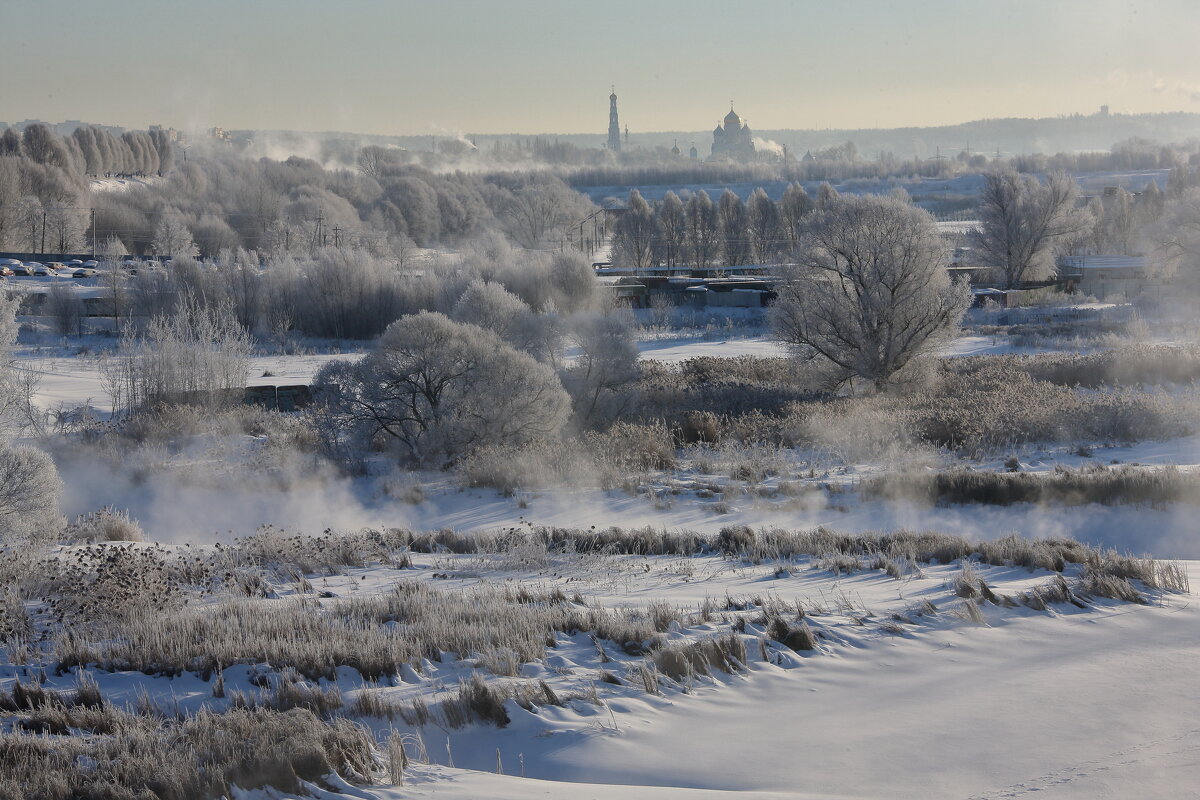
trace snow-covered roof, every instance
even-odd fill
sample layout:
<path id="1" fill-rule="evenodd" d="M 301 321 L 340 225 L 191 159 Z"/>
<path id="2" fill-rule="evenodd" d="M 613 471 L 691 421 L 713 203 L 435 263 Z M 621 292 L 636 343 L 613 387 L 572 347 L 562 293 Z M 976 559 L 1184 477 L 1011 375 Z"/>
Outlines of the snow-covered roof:
<path id="1" fill-rule="evenodd" d="M 980 225 L 980 220 L 954 220 L 950 221 L 937 221 L 936 224 L 940 233 L 945 234 L 964 234 L 972 232 L 978 229 Z"/>
<path id="2" fill-rule="evenodd" d="M 1145 256 L 1111 255 L 1090 255 L 1086 256 L 1067 256 L 1063 258 L 1063 266 L 1082 270 L 1091 269 L 1145 269 L 1147 265 Z"/>

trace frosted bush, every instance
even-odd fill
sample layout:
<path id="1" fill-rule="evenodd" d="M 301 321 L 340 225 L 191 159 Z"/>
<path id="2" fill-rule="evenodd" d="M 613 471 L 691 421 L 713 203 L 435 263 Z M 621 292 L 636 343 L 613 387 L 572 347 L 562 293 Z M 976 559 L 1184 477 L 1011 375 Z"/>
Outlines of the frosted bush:
<path id="1" fill-rule="evenodd" d="M 94 541 L 111 541 L 138 542 L 145 541 L 144 532 L 136 520 L 132 519 L 126 510 L 116 510 L 110 505 L 80 517 L 69 529 L 68 539 L 84 539 Z"/>

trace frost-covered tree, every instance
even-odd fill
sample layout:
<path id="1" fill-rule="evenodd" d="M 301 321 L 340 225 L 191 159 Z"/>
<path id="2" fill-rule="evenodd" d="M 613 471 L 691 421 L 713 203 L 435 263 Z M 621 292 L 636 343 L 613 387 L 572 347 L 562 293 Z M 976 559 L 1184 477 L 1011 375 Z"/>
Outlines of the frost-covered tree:
<path id="1" fill-rule="evenodd" d="M 720 243 L 720 223 L 717 210 L 706 191 L 700 190 L 689 199 L 686 210 L 687 219 L 686 246 L 689 262 L 699 269 L 708 266 L 716 257 Z"/>
<path id="2" fill-rule="evenodd" d="M 21 137 L 15 128 L 10 127 L 5 129 L 2 135 L 0 135 L 0 156 L 19 156 L 21 153 Z"/>
<path id="3" fill-rule="evenodd" d="M 14 211 L 15 234 L 13 238 L 24 251 L 30 253 L 39 253 L 42 249 L 46 217 L 46 209 L 37 197 L 30 195 L 25 195 L 17 201 Z"/>
<path id="4" fill-rule="evenodd" d="M 815 204 L 802 185 L 794 181 L 785 190 L 779 206 L 781 222 L 790 250 L 794 250 L 799 244 L 800 233 L 804 219 L 814 209 Z"/>
<path id="5" fill-rule="evenodd" d="M 393 449 L 405 461 L 445 466 L 477 447 L 496 444 L 518 444 L 559 433 L 570 411 L 570 400 L 552 369 L 505 343 L 494 333 L 473 325 L 458 323 L 439 313 L 424 312 L 399 319 L 384 332 L 376 349 L 359 362 L 334 361 L 324 367 L 315 378 L 321 422 L 328 440 L 350 445 L 357 454 L 372 446 Z"/>
<path id="6" fill-rule="evenodd" d="M 0 292 L 0 441 L 30 426 L 35 426 L 41 420 L 33 404 L 33 397 L 37 384 L 37 374 L 31 370 L 18 369 L 12 351 L 18 335 L 17 311 L 20 304 L 20 296 L 15 293 Z"/>
<path id="7" fill-rule="evenodd" d="M 687 221 L 684 207 L 678 195 L 672 191 L 667 191 L 657 213 L 657 222 L 658 242 L 662 260 L 668 268 L 673 268 L 681 261 L 687 229 Z"/>
<path id="8" fill-rule="evenodd" d="M 653 248 L 656 232 L 656 221 L 648 203 L 637 189 L 632 189 L 629 195 L 628 206 L 615 223 L 613 234 L 614 259 L 623 264 L 639 269 L 649 267 L 653 260 Z"/>
<path id="9" fill-rule="evenodd" d="M 586 257 L 580 253 L 568 251 L 554 255 L 551 261 L 551 282 L 554 304 L 560 313 L 569 314 L 588 309 L 595 300 L 598 284 L 595 273 Z"/>
<path id="10" fill-rule="evenodd" d="M 1112 252 L 1126 255 L 1130 254 L 1136 225 L 1132 197 L 1123 187 L 1118 187 L 1114 195 L 1105 199 L 1103 210 L 1103 222 L 1107 247 Z"/>
<path id="11" fill-rule="evenodd" d="M 62 527 L 62 521 L 57 509 L 62 486 L 51 458 L 45 453 L 33 447 L 12 445 L 8 438 L 33 421 L 32 395 L 36 385 L 29 372 L 16 369 L 11 352 L 17 333 L 16 311 L 20 301 L 16 297 L 0 291 L 0 558 L 10 567 L 14 558 L 28 553 L 2 550 L 5 545 L 23 547 L 30 542 L 48 539 Z"/>
<path id="12" fill-rule="evenodd" d="M 1138 222 L 1143 225 L 1157 220 L 1164 210 L 1165 197 L 1155 180 L 1151 180 L 1143 190 L 1140 199 L 1135 209 Z"/>
<path id="13" fill-rule="evenodd" d="M 11 157 L 0 157 L 0 248 L 8 248 L 10 241 L 14 238 L 13 234 L 17 229 L 17 204 L 20 198 L 20 186 L 22 177 L 19 159 Z"/>
<path id="14" fill-rule="evenodd" d="M 129 254 L 121 239 L 113 236 L 103 241 L 98 253 L 103 271 L 98 276 L 107 296 L 117 335 L 123 336 L 125 324 L 130 312 L 131 301 L 128 283 L 128 276 L 121 266 L 121 259 Z"/>
<path id="15" fill-rule="evenodd" d="M 827 181 L 822 181 L 818 188 L 815 204 L 816 208 L 822 208 L 834 201 L 840 196 L 836 189 Z"/>
<path id="16" fill-rule="evenodd" d="M 749 253 L 749 244 L 747 236 L 748 219 L 745 205 L 738 195 L 726 188 L 718 201 L 718 216 L 720 223 L 721 239 L 723 263 L 727 266 L 737 266 L 745 263 Z"/>
<path id="17" fill-rule="evenodd" d="M 57 505 L 63 489 L 51 456 L 35 447 L 6 444 L 0 444 L 0 546 L 9 545 L 23 546 L 30 542 L 44 542 L 51 539 L 63 524 Z M 0 550 L 0 557 L 7 561 L 25 554 Z"/>
<path id="18" fill-rule="evenodd" d="M 184 257 L 193 258 L 199 255 L 199 250 L 194 241 L 186 220 L 182 214 L 173 208 L 163 209 L 155 229 L 152 246 L 155 254 L 161 257 L 169 258 Z"/>
<path id="19" fill-rule="evenodd" d="M 563 372 L 563 382 L 574 402 L 574 413 L 577 423 L 584 428 L 599 426 L 616 419 L 633 399 L 627 389 L 639 378 L 638 353 L 632 332 L 632 324 L 627 315 L 597 312 L 578 316 L 571 321 L 571 336 L 579 348 L 579 354 L 573 364 Z"/>
<path id="20" fill-rule="evenodd" d="M 544 363 L 555 363 L 560 349 L 561 334 L 554 315 L 536 313 L 520 298 L 497 283 L 487 283 L 477 280 L 469 285 L 453 308 L 451 316 L 456 322 L 475 325 L 493 332 L 516 349 L 528 353 Z"/>
<path id="21" fill-rule="evenodd" d="M 207 258 L 216 258 L 224 251 L 238 249 L 240 238 L 235 230 L 224 220 L 212 214 L 204 214 L 192 227 L 195 243 L 200 256 Z M 272 242 L 269 238 L 267 243 L 269 248 Z"/>
<path id="22" fill-rule="evenodd" d="M 980 227 L 972 237 L 975 250 L 983 264 L 999 270 L 1006 288 L 1019 287 L 1024 281 L 1044 279 L 1054 273 L 1054 248 L 1057 243 L 1086 229 L 1092 216 L 1079 213 L 1076 208 L 1079 187 L 1064 173 L 1050 174 L 1043 182 L 1033 175 L 1022 175 L 1010 170 L 985 174 L 980 203 Z"/>
<path id="23" fill-rule="evenodd" d="M 37 123 L 27 126 L 22 136 L 22 150 L 25 155 L 39 164 L 56 166 L 64 170 L 70 170 L 73 166 L 69 153 L 62 141 L 48 126 L 42 123 Z"/>
<path id="24" fill-rule="evenodd" d="M 62 201 L 53 201 L 46 209 L 45 225 L 46 229 L 46 246 L 56 253 L 69 253 L 74 252 L 83 245 L 86 227 L 82 214 L 72 206 Z"/>
<path id="25" fill-rule="evenodd" d="M 1159 218 L 1143 229 L 1142 238 L 1149 255 L 1151 265 L 1156 273 L 1164 277 L 1175 277 L 1179 282 L 1193 287 L 1200 286 L 1200 187 L 1194 187 L 1167 201 Z"/>
<path id="26" fill-rule="evenodd" d="M 499 216 L 508 234 L 517 245 L 529 249 L 536 249 L 558 243 L 569 226 L 590 214 L 594 207 L 583 195 L 567 186 L 561 179 L 541 175 L 538 179 L 516 189 L 499 210 Z M 421 239 L 414 235 L 419 244 Z"/>
<path id="27" fill-rule="evenodd" d="M 882 391 L 906 369 L 955 330 L 971 299 L 967 285 L 952 283 L 946 270 L 946 250 L 931 216 L 923 210 L 893 198 L 867 195 L 832 198 L 808 218 L 803 230 L 797 264 L 780 287 L 778 299 L 771 312 L 776 335 L 803 356 L 831 365 L 842 379 L 861 377 Z"/>
<path id="28" fill-rule="evenodd" d="M 747 204 L 747 230 L 752 264 L 767 264 L 779 249 L 780 227 L 780 215 L 778 207 L 760 186 L 753 192 Z"/>

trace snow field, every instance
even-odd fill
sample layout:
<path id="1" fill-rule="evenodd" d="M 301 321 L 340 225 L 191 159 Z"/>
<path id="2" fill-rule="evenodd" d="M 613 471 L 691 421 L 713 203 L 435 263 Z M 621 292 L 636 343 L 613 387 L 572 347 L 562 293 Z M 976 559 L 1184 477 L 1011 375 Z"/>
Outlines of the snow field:
<path id="1" fill-rule="evenodd" d="M 1196 722 L 1185 712 L 1200 696 L 1190 665 L 1200 653 L 1200 627 L 1189 596 L 1149 591 L 1147 606 L 1091 597 L 1084 606 L 1052 602 L 1046 610 L 977 602 L 975 615 L 959 594 L 960 564 L 912 564 L 896 580 L 861 558 L 850 572 L 844 559 L 806 557 L 758 563 L 712 555 L 695 557 L 545 554 L 519 549 L 497 554 L 411 554 L 412 568 L 344 567 L 302 582 L 272 579 L 266 604 L 290 603 L 303 594 L 333 595 L 318 601 L 327 614 L 360 598 L 386 595 L 397 581 L 416 582 L 470 598 L 505 589 L 539 603 L 561 589 L 568 601 L 661 621 L 666 649 L 686 647 L 716 636 L 738 636 L 746 649 L 743 662 L 672 677 L 650 657 L 584 633 L 558 632 L 542 657 L 517 665 L 512 677 L 496 676 L 479 654 L 444 654 L 401 669 L 397 679 L 371 683 L 346 667 L 311 687 L 341 697 L 341 713 L 362 720 L 380 737 L 399 730 L 414 757 L 423 753 L 434 764 L 414 766 L 404 788 L 342 787 L 339 796 L 389 798 L 672 797 L 750 791 L 752 797 L 1007 797 L 1035 791 L 1051 798 L 1113 796 L 1140 786 L 1140 796 L 1163 797 L 1200 776 Z M 214 681 L 186 671 L 173 677 L 94 670 L 97 683 L 108 702 L 134 705 L 141 698 L 186 711 L 227 707 L 237 698 L 267 697 L 281 674 L 265 665 L 243 664 L 223 668 L 223 698 L 214 698 Z M 492 686 L 523 687 L 533 702 L 503 701 L 504 727 L 475 721 L 455 726 L 438 710 L 479 674 Z M 968 570 L 998 595 L 1020 596 L 1052 580 L 1052 572 L 975 564 Z M 769 637 L 764 615 L 813 630 L 816 649 L 797 652 Z M 430 721 L 418 727 L 383 711 L 409 706 L 420 697 L 430 710 Z M 0 689 L 30 678 L 30 667 L 10 663 L 0 670 Z M 45 688 L 70 691 L 79 679 L 50 673 Z M 242 795 L 263 798 L 285 796 L 266 790 Z M 1200 564 L 1189 562 L 1190 578 L 1200 580 Z M 657 676 L 647 692 L 646 671 Z"/>

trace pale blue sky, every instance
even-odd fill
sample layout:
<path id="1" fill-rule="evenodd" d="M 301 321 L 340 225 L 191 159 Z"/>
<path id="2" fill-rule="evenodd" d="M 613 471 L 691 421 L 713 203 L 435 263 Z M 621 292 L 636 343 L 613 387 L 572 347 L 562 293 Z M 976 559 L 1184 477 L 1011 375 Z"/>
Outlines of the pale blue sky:
<path id="1" fill-rule="evenodd" d="M 923 126 L 994 117 L 1089 113 L 1105 102 L 1116 111 L 1200 110 L 1200 0 L 1064 0 L 789 2 L 785 0 L 660 2 L 530 0 L 434 2 L 341 0 L 0 0 L 0 121 L 80 119 L 136 127 L 159 123 L 187 129 L 211 126 L 408 134 L 454 131 L 487 133 L 604 132 L 610 83 L 617 85 L 622 119 L 633 130 L 698 130 L 712 127 L 733 101 L 757 129 Z"/>

